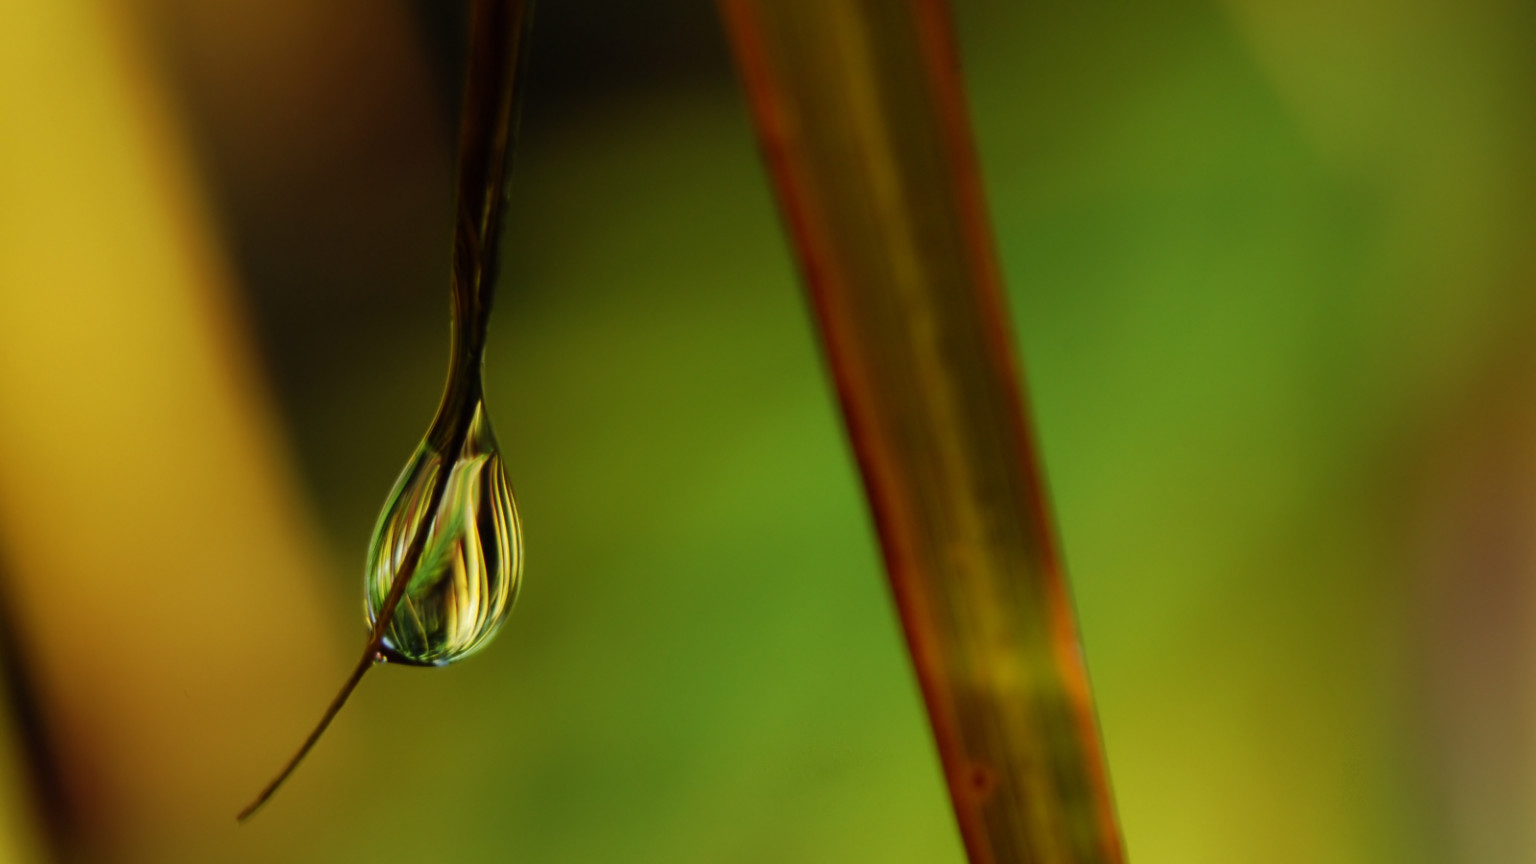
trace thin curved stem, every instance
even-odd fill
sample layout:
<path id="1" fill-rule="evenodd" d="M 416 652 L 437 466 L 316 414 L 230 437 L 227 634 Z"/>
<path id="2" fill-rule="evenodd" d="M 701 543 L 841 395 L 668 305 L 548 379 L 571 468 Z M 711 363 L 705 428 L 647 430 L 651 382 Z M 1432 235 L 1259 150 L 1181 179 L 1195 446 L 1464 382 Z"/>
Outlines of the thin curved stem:
<path id="1" fill-rule="evenodd" d="M 308 754 L 346 702 L 365 674 L 380 657 L 370 641 L 369 647 L 328 707 L 317 725 L 275 778 L 237 816 L 237 820 L 242 823 L 255 813 L 277 790 Z"/>
<path id="2" fill-rule="evenodd" d="M 383 658 L 382 651 L 384 637 L 424 550 L 430 529 L 432 515 L 437 512 L 446 490 L 449 471 L 437 472 L 432 482 L 426 513 L 428 517 L 414 533 L 384 602 L 380 608 L 361 658 L 332 701 L 313 730 L 278 774 L 236 818 L 242 823 L 257 811 L 281 786 L 307 755 L 339 712 L 369 669 Z M 468 425 L 468 417 L 460 417 L 454 425 L 452 448 L 445 457 L 451 462 L 462 448 Z"/>
<path id="3" fill-rule="evenodd" d="M 452 276 L 453 341 L 448 386 L 427 438 L 435 445 L 440 445 L 445 467 L 433 478 L 423 521 L 414 534 L 376 616 L 361 658 L 304 742 L 275 777 L 236 818 L 242 824 L 267 802 L 311 751 L 373 664 L 383 661 L 384 638 L 422 556 L 434 517 L 442 503 L 453 464 L 462 450 L 480 395 L 480 375 L 486 331 L 497 273 L 501 213 L 510 151 L 515 132 L 524 36 L 531 0 L 475 0 L 471 21 L 471 45 L 461 128 Z"/>

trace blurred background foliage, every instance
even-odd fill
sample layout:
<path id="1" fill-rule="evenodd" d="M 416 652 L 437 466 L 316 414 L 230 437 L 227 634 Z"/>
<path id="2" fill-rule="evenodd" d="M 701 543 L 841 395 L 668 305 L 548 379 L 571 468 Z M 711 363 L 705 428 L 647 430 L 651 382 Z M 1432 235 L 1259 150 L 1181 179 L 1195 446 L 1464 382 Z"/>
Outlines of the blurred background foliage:
<path id="1" fill-rule="evenodd" d="M 0 533 L 11 745 L 0 755 L 0 861 L 959 862 L 961 853 L 833 401 L 711 5 L 705 0 L 543 0 L 487 372 L 489 402 L 521 502 L 530 552 L 525 594 L 501 638 L 473 661 L 444 671 L 385 669 L 371 676 L 308 764 L 255 822 L 236 830 L 232 816 L 300 740 L 361 643 L 360 563 L 377 509 L 431 417 L 445 369 L 451 162 L 462 22 L 450 4 L 420 0 L 5 0 L 0 5 Z M 956 0 L 956 13 L 982 163 L 1131 857 L 1135 862 L 1536 862 L 1536 643 L 1536 171 L 1536 8 L 1521 0 L 1170 0 L 1160 3 Z"/>

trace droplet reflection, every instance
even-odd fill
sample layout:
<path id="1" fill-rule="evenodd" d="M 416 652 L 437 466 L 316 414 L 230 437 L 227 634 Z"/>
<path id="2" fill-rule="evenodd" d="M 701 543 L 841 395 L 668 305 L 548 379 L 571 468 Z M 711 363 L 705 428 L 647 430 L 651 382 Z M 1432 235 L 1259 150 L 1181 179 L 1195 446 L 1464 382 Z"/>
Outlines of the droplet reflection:
<path id="1" fill-rule="evenodd" d="M 384 636 L 383 653 L 390 662 L 418 665 L 447 665 L 483 647 L 500 627 L 518 594 L 523 560 L 521 528 L 515 502 L 483 404 L 477 404 L 461 450 L 449 469 L 447 484 L 435 513 L 426 513 L 432 486 L 445 465 L 444 455 L 432 447 L 430 434 L 402 473 L 382 513 L 368 553 L 365 598 L 368 623 L 372 627 L 414 535 L 426 525 L 429 532 L 418 563 Z"/>

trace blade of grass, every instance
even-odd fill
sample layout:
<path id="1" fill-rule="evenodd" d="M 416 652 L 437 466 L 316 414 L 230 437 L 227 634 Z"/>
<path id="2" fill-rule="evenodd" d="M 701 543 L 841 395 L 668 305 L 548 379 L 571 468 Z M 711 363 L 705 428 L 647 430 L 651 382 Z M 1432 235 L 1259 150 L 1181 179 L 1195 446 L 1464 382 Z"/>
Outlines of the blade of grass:
<path id="1" fill-rule="evenodd" d="M 452 422 L 432 424 L 432 441 L 450 465 L 464 446 L 474 405 L 479 399 L 483 348 L 499 264 L 500 222 L 516 120 L 525 34 L 532 0 L 474 0 L 470 13 L 470 47 L 460 137 L 451 286 L 452 332 L 450 379 L 437 415 Z M 271 798 L 313 748 L 370 668 L 384 659 L 384 638 L 424 551 L 432 517 L 443 500 L 449 472 L 445 469 L 436 475 L 423 512 L 428 516 L 411 538 L 386 597 L 379 610 L 361 656 L 312 731 L 279 772 L 235 818 L 243 824 Z"/>
<path id="2" fill-rule="evenodd" d="M 1105 864 L 1124 861 L 1071 605 L 1014 363 L 1004 303 L 969 134 L 947 9 L 941 0 L 719 0 L 778 197 L 801 262 L 881 542 L 889 578 L 924 697 L 967 853 L 974 863 Z"/>

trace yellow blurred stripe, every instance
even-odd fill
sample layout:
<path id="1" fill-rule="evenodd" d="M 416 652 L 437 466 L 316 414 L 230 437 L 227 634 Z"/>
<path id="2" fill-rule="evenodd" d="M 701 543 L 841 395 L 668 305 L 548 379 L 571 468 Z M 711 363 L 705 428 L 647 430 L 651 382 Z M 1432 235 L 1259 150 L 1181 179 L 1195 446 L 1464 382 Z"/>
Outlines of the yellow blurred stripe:
<path id="1" fill-rule="evenodd" d="M 188 824 L 225 824 L 260 779 L 341 665 L 342 634 L 325 634 L 317 585 L 317 558 L 289 463 L 230 297 L 231 283 L 176 129 L 133 37 L 111 5 L 77 0 L 0 1 L 0 538 L 17 610 L 61 749 L 66 785 L 84 827 L 104 843 L 188 831 Z"/>

